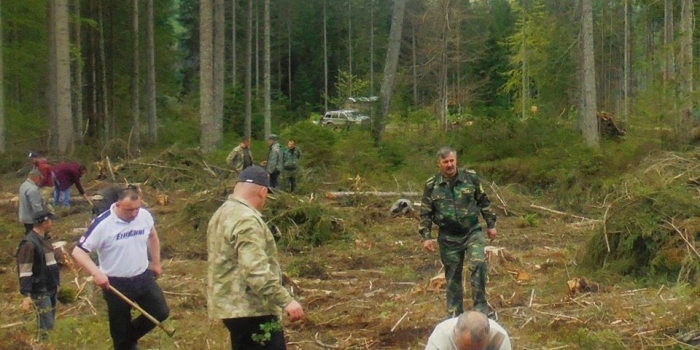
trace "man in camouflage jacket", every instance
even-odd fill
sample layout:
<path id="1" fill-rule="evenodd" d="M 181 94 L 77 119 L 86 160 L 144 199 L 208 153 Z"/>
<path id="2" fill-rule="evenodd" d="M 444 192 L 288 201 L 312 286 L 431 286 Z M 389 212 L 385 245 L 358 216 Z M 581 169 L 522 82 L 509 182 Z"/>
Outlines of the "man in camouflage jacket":
<path id="1" fill-rule="evenodd" d="M 284 180 L 289 186 L 289 192 L 294 192 L 296 188 L 296 180 L 299 167 L 299 159 L 301 155 L 300 150 L 296 147 L 296 143 L 294 139 L 288 140 L 287 148 L 283 152 L 282 161 L 283 159 L 283 168 Z"/>
<path id="2" fill-rule="evenodd" d="M 244 169 L 252 165 L 253 163 L 253 159 L 252 154 L 249 147 L 250 143 L 250 138 L 244 137 L 239 145 L 234 148 L 229 154 L 226 159 L 226 163 L 230 165 L 234 170 L 238 174 Z"/>
<path id="3" fill-rule="evenodd" d="M 223 205 L 215 212 L 209 223 L 207 233 L 208 255 L 208 286 L 207 290 L 208 314 L 211 319 L 221 319 L 230 332 L 232 349 L 264 349 L 275 350 L 286 349 L 284 334 L 279 324 L 280 315 L 283 309 L 292 321 L 302 318 L 304 314 L 302 307 L 281 284 L 280 271 L 275 240 L 259 211 L 263 208 L 267 197 L 269 182 L 267 172 L 259 166 L 252 166 L 242 170 L 233 193 Z M 269 330 L 269 337 L 261 329 L 261 325 Z"/>
<path id="4" fill-rule="evenodd" d="M 458 170 L 456 151 L 448 147 L 442 147 L 437 154 L 437 161 L 440 172 L 426 182 L 421 204 L 419 230 L 425 249 L 431 252 L 435 250 L 436 242 L 431 236 L 431 227 L 433 222 L 439 227 L 437 241 L 441 259 L 444 266 L 447 285 L 447 317 L 454 317 L 463 313 L 463 296 L 464 292 L 461 280 L 464 259 L 466 254 L 469 260 L 470 280 L 474 310 L 487 314 L 488 310 L 485 289 L 487 277 L 487 270 L 485 258 L 485 236 L 478 218 L 480 212 L 487 224 L 487 234 L 490 239 L 496 238 L 496 215 L 490 210 L 490 201 L 480 185 L 477 175 L 471 170 Z"/>
<path id="5" fill-rule="evenodd" d="M 279 186 L 279 179 L 281 172 L 283 164 L 282 159 L 282 152 L 279 144 L 277 139 L 277 135 L 271 134 L 268 138 L 269 149 L 268 153 L 268 157 L 264 164 L 266 170 L 269 175 L 270 181 L 270 187 L 276 190 Z"/>

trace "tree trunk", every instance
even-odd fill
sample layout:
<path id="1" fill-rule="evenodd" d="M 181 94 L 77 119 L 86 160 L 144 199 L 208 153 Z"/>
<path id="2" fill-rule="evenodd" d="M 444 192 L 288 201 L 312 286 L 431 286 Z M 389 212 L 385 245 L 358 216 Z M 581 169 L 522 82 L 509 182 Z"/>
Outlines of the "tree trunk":
<path id="1" fill-rule="evenodd" d="M 225 89 L 225 54 L 226 38 L 225 33 L 226 29 L 225 5 L 225 0 L 214 0 L 214 26 L 213 44 L 214 60 L 213 72 L 214 94 L 214 133 L 213 138 L 214 146 L 220 143 L 223 136 L 224 97 Z"/>
<path id="2" fill-rule="evenodd" d="M 70 47 L 69 5 L 68 0 L 55 0 L 55 28 L 56 48 L 55 52 L 56 72 L 56 108 L 58 128 L 58 150 L 61 156 L 66 156 L 72 151 L 73 141 L 73 123 L 71 103 Z"/>
<path id="3" fill-rule="evenodd" d="M 80 0 L 73 0 L 74 7 L 75 19 L 73 26 L 74 40 L 73 38 L 76 54 L 74 58 L 74 64 L 73 105 L 73 121 L 75 140 L 80 142 L 83 138 L 83 69 L 82 41 L 81 28 L 81 7 Z"/>
<path id="4" fill-rule="evenodd" d="M 131 85 L 132 101 L 131 99 L 132 126 L 130 142 L 131 149 L 136 154 L 141 144 L 140 141 L 140 85 L 140 72 L 139 37 L 139 9 L 138 4 L 139 0 L 132 0 L 132 64 Z"/>
<path id="5" fill-rule="evenodd" d="M 680 139 L 684 143 L 690 141 L 690 130 L 692 129 L 693 93 L 693 0 L 683 0 L 682 3 L 680 32 L 680 61 L 681 91 L 679 125 L 678 131 Z"/>
<path id="6" fill-rule="evenodd" d="M 412 27 L 412 42 L 411 40 L 412 48 L 412 63 L 413 97 L 413 108 L 416 109 L 418 108 L 418 85 L 417 62 L 417 53 L 416 44 L 415 23 Z"/>
<path id="7" fill-rule="evenodd" d="M 667 88 L 669 81 L 673 78 L 674 56 L 673 40 L 674 34 L 674 25 L 673 0 L 664 0 L 664 37 L 665 57 L 663 77 L 664 88 Z"/>
<path id="8" fill-rule="evenodd" d="M 2 35 L 2 3 L 0 0 L 0 153 L 2 154 L 6 153 L 6 128 L 5 124 L 4 91 L 4 79 L 3 52 L 2 48 L 4 43 Z"/>
<path id="9" fill-rule="evenodd" d="M 215 143 L 213 138 L 215 127 L 214 114 L 215 104 L 214 100 L 213 67 L 213 17 L 212 0 L 201 0 L 200 3 L 200 128 L 200 144 L 205 153 L 213 150 Z"/>
<path id="10" fill-rule="evenodd" d="M 57 86 L 57 66 L 56 43 L 56 15 L 55 10 L 56 6 L 56 2 L 52 0 L 47 2 L 47 31 L 49 63 L 49 71 L 47 85 L 47 101 L 49 125 L 49 148 L 54 151 L 58 150 L 58 129 L 57 98 L 56 94 Z"/>
<path id="11" fill-rule="evenodd" d="M 260 87 L 259 83 L 260 77 L 260 68 L 259 70 L 260 63 L 260 59 L 259 55 L 260 51 L 259 47 L 260 43 L 259 30 L 259 22 L 260 18 L 259 9 L 259 1 L 255 1 L 254 15 L 255 27 L 254 25 L 255 34 L 254 32 L 255 48 L 255 85 L 254 83 L 255 89 L 254 91 L 255 95 L 256 106 L 259 102 L 259 97 Z"/>
<path id="12" fill-rule="evenodd" d="M 527 73 L 527 39 L 526 41 L 527 33 L 526 31 L 527 27 L 527 16 L 526 5 L 525 0 L 523 0 L 522 5 L 522 46 L 521 88 L 521 118 L 524 119 L 527 117 L 527 102 L 529 95 L 529 91 Z"/>
<path id="13" fill-rule="evenodd" d="M 289 105 L 290 109 L 293 100 L 292 77 L 292 49 L 291 40 L 292 34 L 291 27 L 292 23 L 291 16 L 288 16 L 287 29 L 287 34 L 288 38 L 287 45 L 287 67 L 288 89 L 288 95 Z M 292 6 L 289 6 L 289 10 L 291 11 Z M 290 0 L 289 4 L 291 4 L 291 0 Z"/>
<path id="14" fill-rule="evenodd" d="M 375 36 L 374 23 L 374 1 L 376 0 L 371 0 L 370 3 L 370 89 L 369 96 L 374 96 L 374 40 Z M 372 119 L 375 115 L 371 115 Z M 374 111 L 374 108 L 371 109 Z"/>
<path id="15" fill-rule="evenodd" d="M 270 56 L 271 47 L 270 46 L 270 0 L 264 0 L 263 19 L 264 23 L 263 34 L 264 38 L 263 51 L 264 49 L 263 60 L 263 66 L 264 72 L 263 76 L 264 84 L 264 104 L 263 108 L 264 120 L 264 129 L 265 137 L 268 137 L 271 133 L 271 79 Z"/>
<path id="16" fill-rule="evenodd" d="M 597 104 L 596 97 L 596 84 L 594 55 L 593 36 L 593 19 L 592 0 L 582 0 L 582 30 L 583 46 L 582 69 L 582 81 L 583 79 L 582 93 L 583 109 L 582 107 L 583 123 L 582 133 L 588 147 L 594 148 L 599 147 L 600 139 L 598 123 L 599 123 L 596 113 Z"/>
<path id="17" fill-rule="evenodd" d="M 231 18 L 232 28 L 232 50 L 231 48 L 232 56 L 231 73 L 232 85 L 235 89 L 237 82 L 237 35 L 236 31 L 237 27 L 237 20 L 236 16 L 237 12 L 237 0 L 231 0 L 232 8 Z"/>
<path id="18" fill-rule="evenodd" d="M 154 0 L 146 0 L 147 22 L 147 77 L 146 86 L 147 94 L 148 132 L 149 138 L 148 143 L 152 145 L 157 144 L 158 132 L 157 127 L 158 123 L 157 119 L 156 92 L 155 50 L 154 25 Z"/>
<path id="19" fill-rule="evenodd" d="M 106 60 L 104 31 L 103 8 L 102 3 L 98 0 L 99 30 L 99 55 L 101 75 L 101 81 L 102 115 L 103 120 L 102 129 L 102 137 L 103 143 L 108 142 L 111 136 L 111 129 L 112 119 L 109 110 L 108 97 Z"/>
<path id="20" fill-rule="evenodd" d="M 324 114 L 328 109 L 328 52 L 327 29 L 327 18 L 326 9 L 327 7 L 326 0 L 323 0 L 323 35 L 324 69 L 324 94 L 323 98 L 324 102 Z"/>
<path id="21" fill-rule="evenodd" d="M 384 67 L 382 83 L 380 89 L 380 97 L 382 105 L 382 110 L 373 126 L 373 136 L 376 143 L 380 142 L 385 122 L 389 115 L 393 86 L 397 69 L 401 43 L 403 24 L 403 20 L 405 12 L 405 8 L 407 0 L 395 0 L 394 5 L 393 14 L 386 58 Z"/>
<path id="22" fill-rule="evenodd" d="M 629 5 L 628 0 L 624 0 L 624 27 L 625 25 L 624 34 L 624 65 L 623 72 L 624 70 L 623 84 L 623 120 L 627 120 L 629 116 L 629 109 L 630 103 L 629 98 L 631 82 L 630 81 L 630 71 L 631 67 L 630 62 L 630 49 L 631 51 L 630 42 L 630 26 Z"/>
<path id="23" fill-rule="evenodd" d="M 348 87 L 347 96 L 352 97 L 353 87 L 352 89 L 353 81 L 353 52 L 352 45 L 353 47 L 352 32 L 352 0 L 348 0 L 348 78 L 349 76 L 348 83 Z"/>
<path id="24" fill-rule="evenodd" d="M 245 71 L 246 69 L 245 82 L 245 115 L 244 136 L 250 138 L 252 134 L 252 66 L 252 48 L 253 30 L 252 32 L 253 24 L 253 0 L 248 0 L 247 9 L 248 14 L 247 18 L 246 39 L 246 64 Z"/>

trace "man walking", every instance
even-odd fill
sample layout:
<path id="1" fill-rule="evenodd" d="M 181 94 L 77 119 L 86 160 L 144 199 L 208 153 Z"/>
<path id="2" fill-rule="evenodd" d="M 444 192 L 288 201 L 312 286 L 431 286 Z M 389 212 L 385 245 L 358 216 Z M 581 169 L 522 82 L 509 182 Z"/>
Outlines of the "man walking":
<path id="1" fill-rule="evenodd" d="M 39 169 L 33 168 L 28 174 L 27 179 L 22 184 L 19 189 L 18 202 L 18 212 L 19 220 L 24 224 L 25 234 L 31 231 L 34 225 L 34 218 L 36 214 L 45 209 L 44 203 L 38 186 L 42 181 L 42 176 Z"/>
<path id="2" fill-rule="evenodd" d="M 284 150 L 282 159 L 283 161 L 283 177 L 285 181 L 289 186 L 289 191 L 294 192 L 296 188 L 296 179 L 298 171 L 299 163 L 299 159 L 301 155 L 300 149 L 296 148 L 296 144 L 294 139 L 289 139 L 287 145 L 287 149 Z"/>
<path id="3" fill-rule="evenodd" d="M 282 155 L 281 151 L 280 146 L 277 140 L 277 135 L 271 134 L 268 138 L 269 149 L 267 161 L 264 164 L 266 170 L 269 175 L 270 179 L 270 187 L 276 190 L 279 186 L 279 177 L 281 172 L 282 166 Z"/>
<path id="4" fill-rule="evenodd" d="M 252 165 L 253 163 L 253 158 L 249 148 L 250 142 L 250 137 L 244 137 L 239 145 L 234 148 L 229 154 L 226 159 L 226 163 L 230 165 L 234 170 L 238 174 L 244 169 Z"/>
<path id="5" fill-rule="evenodd" d="M 488 197 L 482 188 L 475 172 L 458 169 L 456 151 L 449 147 L 443 147 L 437 153 L 437 162 L 440 172 L 426 182 L 421 204 L 419 232 L 423 240 L 423 247 L 432 253 L 439 244 L 440 257 L 445 269 L 445 275 L 447 283 L 447 317 L 454 317 L 463 313 L 463 286 L 461 282 L 464 258 L 466 254 L 469 260 L 470 280 L 474 310 L 488 314 L 485 288 L 487 276 L 487 270 L 485 258 L 485 236 L 478 218 L 480 212 L 487 224 L 487 234 L 490 239 L 496 238 L 496 215 L 491 211 Z M 437 240 L 432 239 L 431 234 L 432 222 L 439 227 Z"/>
<path id="6" fill-rule="evenodd" d="M 264 207 L 268 193 L 269 182 L 267 172 L 259 166 L 252 166 L 243 170 L 239 177 L 233 193 L 228 199 L 214 214 L 209 223 L 207 232 L 208 260 L 207 288 L 208 314 L 211 319 L 221 319 L 229 331 L 233 349 L 259 350 L 281 350 L 286 349 L 284 334 L 279 324 L 280 316 L 283 309 L 292 322 L 305 316 L 302 307 L 280 283 L 280 267 L 274 238 L 259 211 Z M 269 337 L 265 336 L 266 331 L 261 330 L 261 326 L 267 326 Z"/>
<path id="7" fill-rule="evenodd" d="M 164 321 L 170 313 L 162 291 L 155 280 L 162 274 L 159 240 L 152 215 L 147 210 L 141 210 L 141 198 L 137 188 L 133 186 L 129 186 L 120 192 L 117 200 L 110 209 L 100 214 L 93 220 L 85 234 L 81 238 L 72 253 L 78 264 L 91 274 L 95 283 L 103 289 L 103 296 L 107 304 L 110 332 L 115 350 L 131 350 L 138 349 L 138 340 L 154 328 L 155 324 L 143 315 L 139 316 L 132 320 L 130 306 L 110 290 L 110 286 L 114 288 L 136 303 L 160 322 Z M 91 259 L 89 253 L 96 250 L 99 261 L 99 268 Z"/>
<path id="8" fill-rule="evenodd" d="M 35 213 L 33 228 L 25 236 L 17 248 L 17 259 L 20 293 L 25 297 L 20 306 L 25 312 L 33 305 L 37 314 L 38 340 L 46 340 L 49 332 L 54 326 L 57 289 L 60 282 L 59 268 L 53 247 L 48 236 L 54 221 L 57 217 L 50 212 L 41 210 Z"/>
<path id="9" fill-rule="evenodd" d="M 75 185 L 82 197 L 92 206 L 92 203 L 85 193 L 81 183 L 81 178 L 87 171 L 86 167 L 77 163 L 63 163 L 55 165 L 51 168 L 54 178 L 54 205 L 58 207 L 61 203 L 61 195 L 63 198 L 62 205 L 66 207 L 70 207 L 70 187 Z"/>

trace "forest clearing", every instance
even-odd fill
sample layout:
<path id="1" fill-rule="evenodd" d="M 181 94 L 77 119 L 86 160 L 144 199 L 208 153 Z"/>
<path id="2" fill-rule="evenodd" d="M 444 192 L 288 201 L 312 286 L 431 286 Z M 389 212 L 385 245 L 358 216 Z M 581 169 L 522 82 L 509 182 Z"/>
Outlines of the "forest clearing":
<path id="1" fill-rule="evenodd" d="M 388 209 L 394 199 L 361 195 L 341 201 L 325 199 L 323 184 L 317 191 L 306 195 L 280 194 L 271 204 L 271 221 L 305 212 L 306 220 L 297 216 L 295 224 L 280 224 L 280 259 L 291 290 L 307 311 L 304 319 L 295 323 L 283 322 L 290 349 L 423 349 L 431 330 L 444 318 L 444 281 L 434 278 L 442 271 L 438 255 L 423 251 L 418 234 L 416 217 L 389 217 Z M 682 282 L 645 282 L 579 266 L 592 232 L 601 231 L 603 216 L 586 217 L 553 209 L 536 198 L 516 193 L 514 186 L 485 185 L 499 216 L 499 237 L 490 243 L 488 299 L 491 308 L 497 312 L 498 322 L 508 330 L 515 349 L 630 349 L 693 348 L 699 344 L 695 326 L 698 304 L 694 287 Z M 159 280 L 172 311 L 167 324 L 177 330 L 172 338 L 157 328 L 140 342 L 145 349 L 228 349 L 228 332 L 220 322 L 206 319 L 206 230 L 200 228 L 222 200 L 228 183 L 225 177 L 209 181 L 220 185 L 204 191 L 161 191 L 143 183 L 142 190 L 150 211 L 154 214 L 162 243 L 164 275 Z M 36 326 L 31 314 L 21 311 L 13 257 L 21 232 L 10 200 L 1 207 L 5 233 L 2 242 L 0 349 L 110 349 L 105 306 L 98 287 L 86 279 L 86 273 L 62 267 L 62 288 L 67 296 L 77 295 L 77 299 L 58 304 L 56 328 L 48 343 L 38 344 L 31 340 Z M 52 236 L 73 246 L 91 217 L 89 207 L 81 203 L 68 209 L 59 208 L 60 219 Z M 339 237 L 325 238 L 321 245 L 292 240 L 293 228 L 307 231 L 312 220 L 333 222 L 330 232 Z M 177 174 L 166 175 L 139 159 L 121 165 L 121 177 L 137 176 L 139 169 L 150 169 L 150 175 L 142 173 L 138 178 L 172 180 Z M 2 185 L 3 198 L 10 199 L 22 174 L 4 175 Z M 86 191 L 94 194 L 112 181 L 94 180 L 85 183 Z M 175 169 L 179 164 L 155 161 L 163 168 Z M 201 175 L 207 170 L 195 165 L 188 170 Z M 469 310 L 471 302 L 467 299 L 464 306 Z"/>

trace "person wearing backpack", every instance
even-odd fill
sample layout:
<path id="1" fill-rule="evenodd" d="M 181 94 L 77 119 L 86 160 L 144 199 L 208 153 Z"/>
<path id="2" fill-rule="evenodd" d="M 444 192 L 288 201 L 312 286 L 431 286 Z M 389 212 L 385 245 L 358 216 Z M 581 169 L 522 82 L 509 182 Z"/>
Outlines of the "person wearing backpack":
<path id="1" fill-rule="evenodd" d="M 53 226 L 53 220 L 59 218 L 48 211 L 39 211 L 34 216 L 33 229 L 28 232 L 19 244 L 17 251 L 17 268 L 19 280 L 20 293 L 25 297 L 20 306 L 25 312 L 33 306 L 37 314 L 38 340 L 47 340 L 49 332 L 54 326 L 57 289 L 60 283 L 59 267 L 54 249 L 50 241 L 48 234 Z"/>
<path id="2" fill-rule="evenodd" d="M 282 159 L 283 167 L 283 176 L 286 182 L 289 186 L 289 193 L 294 192 L 296 188 L 296 179 L 298 171 L 299 165 L 299 159 L 301 155 L 300 149 L 296 148 L 296 143 L 294 139 L 289 139 L 287 145 L 287 149 L 284 150 Z"/>
<path id="3" fill-rule="evenodd" d="M 432 177 L 426 182 L 421 203 L 419 232 L 423 240 L 423 247 L 431 253 L 439 246 L 440 257 L 445 269 L 447 309 L 447 318 L 456 317 L 464 312 L 463 301 L 464 289 L 462 283 L 462 273 L 465 256 L 469 259 L 470 281 L 474 310 L 489 315 L 485 289 L 487 277 L 487 269 L 485 255 L 485 235 L 479 222 L 479 213 L 487 223 L 487 235 L 492 240 L 496 238 L 496 216 L 490 208 L 490 200 L 482 188 L 475 171 L 458 169 L 456 151 L 449 147 L 443 147 L 437 153 L 437 162 L 440 172 Z M 431 235 L 431 227 L 434 222 L 438 227 L 438 237 L 434 240 Z"/>

